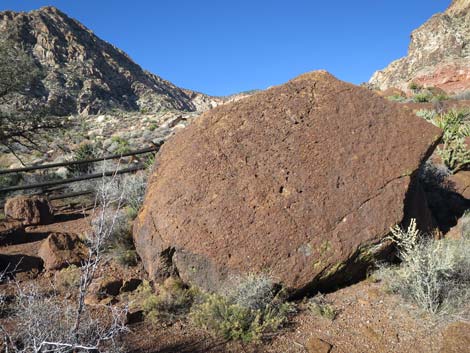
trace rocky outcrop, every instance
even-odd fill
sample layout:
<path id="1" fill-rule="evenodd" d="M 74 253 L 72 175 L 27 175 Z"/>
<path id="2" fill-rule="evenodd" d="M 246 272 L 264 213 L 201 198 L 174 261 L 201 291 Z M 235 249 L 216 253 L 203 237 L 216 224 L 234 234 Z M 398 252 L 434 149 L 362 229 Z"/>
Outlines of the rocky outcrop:
<path id="1" fill-rule="evenodd" d="M 77 113 L 88 114 L 95 114 L 114 109 L 129 111 L 145 110 L 147 112 L 153 112 L 165 109 L 174 109 L 184 111 L 192 111 L 197 110 L 188 94 L 171 83 L 144 70 L 130 59 L 124 52 L 97 37 L 93 32 L 77 21 L 69 17 L 54 7 L 46 7 L 28 13 L 7 11 L 0 12 L 0 40 L 8 39 L 25 47 L 42 69 L 43 76 L 30 91 L 27 105 L 34 107 L 45 107 L 54 115 L 65 115 Z M 16 96 L 18 105 L 26 104 L 23 98 Z"/>
<path id="2" fill-rule="evenodd" d="M 373 87 L 383 90 L 393 87 L 408 91 L 411 83 L 426 87 L 438 87 L 449 93 L 458 93 L 470 89 L 470 0 L 454 0 L 451 5 L 444 13 L 436 14 L 423 25 L 412 33 L 407 56 L 391 63 L 388 67 L 375 73 L 369 82 Z"/>
<path id="3" fill-rule="evenodd" d="M 409 111 L 365 89 L 340 81 L 323 71 L 305 74 L 285 84 L 209 111 L 165 143 L 157 157 L 154 171 L 149 183 L 143 208 L 136 220 L 134 234 L 136 248 L 151 279 L 177 272 L 183 280 L 215 291 L 229 274 L 267 273 L 290 289 L 300 290 L 336 280 L 347 281 L 357 275 L 357 264 L 368 261 L 383 249 L 380 245 L 391 226 L 401 222 L 407 216 L 414 216 L 412 209 L 405 215 L 406 200 L 410 197 L 410 185 L 422 161 L 429 156 L 440 137 L 441 131 Z"/>
<path id="4" fill-rule="evenodd" d="M 54 217 L 52 207 L 49 201 L 46 197 L 38 196 L 18 196 L 7 199 L 4 208 L 5 215 L 10 219 L 21 221 L 24 226 L 47 224 L 53 221 Z"/>

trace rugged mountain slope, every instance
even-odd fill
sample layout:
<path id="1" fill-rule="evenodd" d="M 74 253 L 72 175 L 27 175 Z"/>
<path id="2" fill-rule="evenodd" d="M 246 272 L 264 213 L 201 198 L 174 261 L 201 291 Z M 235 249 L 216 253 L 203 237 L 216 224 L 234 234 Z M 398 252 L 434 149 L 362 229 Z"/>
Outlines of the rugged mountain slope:
<path id="1" fill-rule="evenodd" d="M 452 4 L 444 13 L 436 14 L 424 24 L 412 33 L 408 56 L 393 62 L 386 68 L 375 73 L 369 82 L 373 86 L 382 90 L 394 87 L 406 90 L 411 82 L 426 86 L 436 86 L 450 93 L 457 93 L 470 89 L 470 0 L 453 0 Z"/>
<path id="2" fill-rule="evenodd" d="M 130 59 L 124 52 L 99 38 L 79 22 L 69 17 L 54 7 L 46 7 L 27 13 L 6 11 L 0 13 L 0 40 L 10 39 L 14 43 L 21 44 L 34 56 L 35 60 L 43 69 L 44 76 L 30 92 L 32 99 L 28 99 L 28 104 L 46 105 L 54 114 L 61 115 L 79 113 L 94 114 L 115 108 L 129 111 L 142 110 L 153 112 L 165 109 L 174 109 L 184 111 L 193 111 L 197 109 L 189 94 L 171 83 L 144 70 Z"/>

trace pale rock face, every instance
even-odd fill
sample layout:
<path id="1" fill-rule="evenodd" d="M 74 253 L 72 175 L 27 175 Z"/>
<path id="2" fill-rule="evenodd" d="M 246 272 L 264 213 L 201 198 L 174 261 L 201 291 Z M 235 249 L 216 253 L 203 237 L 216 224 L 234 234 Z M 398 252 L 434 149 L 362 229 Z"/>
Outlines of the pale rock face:
<path id="1" fill-rule="evenodd" d="M 411 81 L 426 87 L 438 87 L 449 93 L 458 93 L 470 89 L 470 0 L 455 0 L 445 12 L 435 15 L 419 28 L 412 32 L 408 56 L 392 62 L 386 69 L 375 72 L 369 82 L 373 87 L 383 90 L 394 87 L 406 91 Z"/>

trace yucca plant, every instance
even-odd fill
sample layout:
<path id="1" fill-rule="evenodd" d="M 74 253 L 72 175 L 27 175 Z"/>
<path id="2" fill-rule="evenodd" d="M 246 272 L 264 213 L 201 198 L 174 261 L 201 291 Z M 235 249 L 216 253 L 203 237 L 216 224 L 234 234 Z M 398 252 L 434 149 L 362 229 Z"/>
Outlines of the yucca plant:
<path id="1" fill-rule="evenodd" d="M 441 157 L 443 162 L 452 173 L 455 173 L 467 167 L 470 163 L 470 152 L 467 147 L 465 139 L 470 136 L 470 110 L 456 110 L 454 109 L 442 114 L 437 114 L 431 111 L 420 111 L 416 114 L 425 119 L 443 130 L 443 143 L 441 147 L 439 147 L 437 153 Z"/>

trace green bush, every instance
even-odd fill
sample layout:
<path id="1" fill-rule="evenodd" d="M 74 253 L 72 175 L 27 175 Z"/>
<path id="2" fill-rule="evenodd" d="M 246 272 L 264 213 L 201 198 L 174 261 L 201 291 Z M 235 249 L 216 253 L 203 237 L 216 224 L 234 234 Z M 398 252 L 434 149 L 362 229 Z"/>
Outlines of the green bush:
<path id="1" fill-rule="evenodd" d="M 419 109 L 416 113 L 417 116 L 425 119 L 426 121 L 431 122 L 435 119 L 437 114 L 435 110 Z"/>
<path id="2" fill-rule="evenodd" d="M 77 149 L 73 151 L 72 161 L 76 161 L 92 159 L 96 158 L 95 147 L 92 143 L 86 142 L 80 144 Z M 68 169 L 69 174 L 73 175 L 88 174 L 92 172 L 94 168 L 93 167 L 93 163 L 83 163 L 85 164 L 80 164 L 67 166 L 67 171 Z"/>
<path id="3" fill-rule="evenodd" d="M 423 235 L 417 230 L 415 220 L 412 220 L 407 230 L 397 227 L 391 229 L 392 234 L 390 239 L 394 241 L 398 249 L 398 255 L 401 261 L 401 265 L 382 267 L 378 273 L 378 277 L 384 281 L 390 291 L 400 294 L 407 300 L 416 304 L 420 308 L 432 314 L 451 314 L 464 310 L 470 298 L 470 239 L 465 237 L 458 239 L 447 239 L 437 240 Z"/>
<path id="4" fill-rule="evenodd" d="M 155 292 L 148 281 L 144 281 L 137 290 L 135 296 L 141 299 L 137 299 L 138 303 L 141 307 L 144 313 L 145 318 L 154 323 L 160 322 L 161 323 L 171 322 L 178 318 L 187 315 L 194 300 L 195 290 L 191 289 L 186 286 L 178 279 L 172 278 L 168 278 L 160 287 L 159 285 Z"/>
<path id="5" fill-rule="evenodd" d="M 407 98 L 402 96 L 398 94 L 394 95 L 388 96 L 386 98 L 391 101 L 398 102 L 406 102 L 407 100 Z"/>
<path id="6" fill-rule="evenodd" d="M 422 92 L 415 94 L 413 97 L 413 101 L 419 103 L 431 102 L 433 98 L 433 96 L 431 93 L 427 92 Z"/>
<path id="7" fill-rule="evenodd" d="M 446 100 L 450 99 L 449 98 L 449 96 L 445 94 L 435 94 L 434 96 L 433 94 L 432 101 L 435 102 L 440 102 Z"/>
<path id="8" fill-rule="evenodd" d="M 452 140 L 444 140 L 443 146 L 438 148 L 438 154 L 441 158 L 443 162 L 449 169 L 453 173 L 457 172 L 465 167 L 470 164 L 470 152 L 467 148 L 465 141 L 463 138 Z"/>
<path id="9" fill-rule="evenodd" d="M 414 91 L 418 91 L 422 89 L 423 87 L 415 82 L 411 82 L 408 87 L 410 90 Z"/>
<path id="10" fill-rule="evenodd" d="M 245 342 L 260 341 L 265 333 L 273 332 L 282 326 L 288 319 L 288 315 L 293 309 L 292 305 L 283 301 L 280 293 L 274 297 L 274 287 L 271 282 L 268 287 L 266 277 L 261 276 L 258 281 L 256 276 L 249 276 L 245 279 L 239 280 L 236 286 L 223 295 L 215 294 L 203 294 L 201 301 L 192 308 L 190 317 L 194 324 L 228 340 L 240 340 Z"/>
<path id="11" fill-rule="evenodd" d="M 433 111 L 420 111 L 416 114 L 424 118 L 443 130 L 443 143 L 441 147 L 439 147 L 437 153 L 442 158 L 443 162 L 450 171 L 454 173 L 466 167 L 470 162 L 470 152 L 467 147 L 465 142 L 465 138 L 470 136 L 470 125 L 469 121 L 470 117 L 470 111 L 466 110 L 451 110 L 442 114 L 430 113 Z"/>
<path id="12" fill-rule="evenodd" d="M 17 185 L 21 180 L 22 178 L 20 174 L 15 173 L 13 174 L 0 175 L 0 188 L 6 187 L 13 186 Z"/>
<path id="13" fill-rule="evenodd" d="M 118 147 L 117 148 L 114 152 L 117 154 L 123 154 L 129 152 L 130 152 L 131 149 L 128 141 L 123 138 L 119 136 L 115 136 L 111 138 L 111 141 L 117 144 Z"/>

